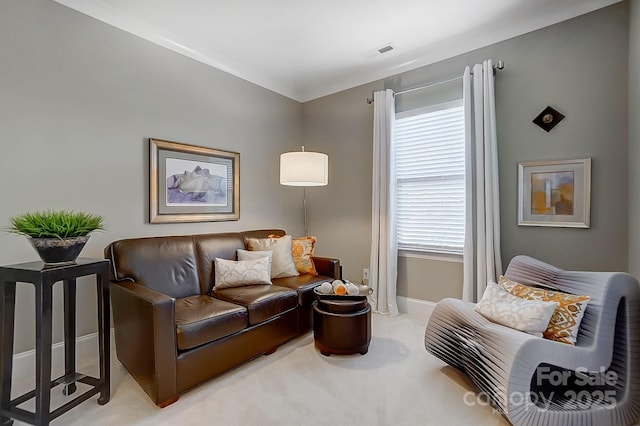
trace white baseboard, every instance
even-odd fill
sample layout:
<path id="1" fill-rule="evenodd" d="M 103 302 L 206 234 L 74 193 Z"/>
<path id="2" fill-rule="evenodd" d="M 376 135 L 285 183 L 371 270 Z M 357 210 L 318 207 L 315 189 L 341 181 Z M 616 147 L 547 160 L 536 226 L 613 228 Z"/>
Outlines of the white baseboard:
<path id="1" fill-rule="evenodd" d="M 431 313 L 436 304 L 435 302 L 428 301 L 400 296 L 397 296 L 397 301 L 398 309 L 400 313 L 423 317 L 423 318 L 427 318 Z"/>
<path id="2" fill-rule="evenodd" d="M 18 382 L 35 377 L 35 349 L 19 353 L 14 355 L 13 359 L 12 382 Z M 98 356 L 98 332 L 78 337 L 76 341 L 76 365 L 80 365 L 81 362 L 89 358 Z M 52 366 L 53 378 L 64 373 L 64 346 L 63 342 L 52 344 Z M 110 328 L 110 348 L 114 349 L 114 329 Z"/>

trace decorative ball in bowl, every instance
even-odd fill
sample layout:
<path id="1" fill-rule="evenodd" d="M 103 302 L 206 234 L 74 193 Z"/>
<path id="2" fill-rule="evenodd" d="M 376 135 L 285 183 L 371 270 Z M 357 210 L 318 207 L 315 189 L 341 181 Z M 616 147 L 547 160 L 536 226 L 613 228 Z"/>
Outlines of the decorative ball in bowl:
<path id="1" fill-rule="evenodd" d="M 340 280 L 338 279 L 331 282 L 326 281 L 314 288 L 314 292 L 319 295 L 355 296 L 366 296 L 372 293 L 371 289 L 367 286 L 359 286 L 347 280 Z"/>

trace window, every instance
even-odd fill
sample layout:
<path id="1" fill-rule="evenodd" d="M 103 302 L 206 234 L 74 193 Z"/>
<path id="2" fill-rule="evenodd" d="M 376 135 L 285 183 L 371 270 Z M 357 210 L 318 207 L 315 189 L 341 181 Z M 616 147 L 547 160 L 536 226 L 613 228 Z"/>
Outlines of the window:
<path id="1" fill-rule="evenodd" d="M 465 183 L 464 114 L 461 100 L 423 109 L 409 111 L 397 114 L 395 125 L 397 205 L 397 233 L 399 249 L 403 250 L 458 254 L 462 254 L 464 241 Z"/>

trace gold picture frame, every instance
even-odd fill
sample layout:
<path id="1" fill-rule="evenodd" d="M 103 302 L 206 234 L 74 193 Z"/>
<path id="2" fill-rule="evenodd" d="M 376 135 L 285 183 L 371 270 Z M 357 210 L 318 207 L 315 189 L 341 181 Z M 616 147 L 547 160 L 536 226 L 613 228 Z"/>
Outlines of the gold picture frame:
<path id="1" fill-rule="evenodd" d="M 591 162 L 591 158 L 582 159 L 550 161 L 519 162 L 518 175 L 518 225 L 531 226 L 590 228 L 590 222 Z"/>
<path id="2" fill-rule="evenodd" d="M 239 167 L 240 153 L 150 138 L 149 143 L 149 223 L 171 223 L 239 220 L 240 196 Z"/>

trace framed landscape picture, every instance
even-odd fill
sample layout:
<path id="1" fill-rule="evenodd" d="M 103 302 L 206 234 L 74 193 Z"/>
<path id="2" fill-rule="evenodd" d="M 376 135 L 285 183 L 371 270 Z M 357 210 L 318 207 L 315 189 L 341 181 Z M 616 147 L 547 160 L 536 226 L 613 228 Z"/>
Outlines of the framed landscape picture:
<path id="1" fill-rule="evenodd" d="M 591 174 L 591 158 L 584 159 L 553 161 L 544 161 L 519 163 L 518 174 L 518 225 L 530 226 L 570 227 L 590 228 L 590 196 Z"/>
<path id="2" fill-rule="evenodd" d="M 149 201 L 150 223 L 221 221 L 239 220 L 239 153 L 149 138 L 150 160 L 150 182 Z"/>

